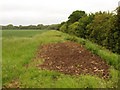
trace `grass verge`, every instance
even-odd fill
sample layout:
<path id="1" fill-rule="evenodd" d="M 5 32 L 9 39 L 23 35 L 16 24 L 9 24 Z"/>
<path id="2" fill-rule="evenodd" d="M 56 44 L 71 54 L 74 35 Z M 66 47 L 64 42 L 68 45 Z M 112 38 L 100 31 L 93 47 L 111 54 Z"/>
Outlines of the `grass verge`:
<path id="1" fill-rule="evenodd" d="M 28 37 L 27 35 L 25 38 L 26 33 L 22 36 L 23 35 L 14 36 L 14 35 L 10 37 L 5 36 L 4 31 L 3 34 L 4 34 L 2 39 L 3 41 L 3 45 L 2 50 L 3 48 L 2 57 L 3 57 L 2 62 L 2 76 L 3 85 L 5 85 L 9 86 L 11 81 L 14 80 L 18 79 L 19 84 L 18 86 L 22 88 L 22 87 L 25 88 L 112 88 L 117 87 L 118 74 L 118 70 L 116 70 L 113 68 L 111 68 L 111 73 L 108 81 L 104 81 L 104 80 L 97 77 L 96 76 L 86 75 L 75 76 L 65 75 L 58 72 L 46 70 L 44 71 L 39 68 L 30 66 L 26 69 L 24 66 L 24 65 L 29 64 L 33 64 L 31 61 L 34 57 L 35 52 L 37 51 L 37 47 L 41 44 L 46 43 L 52 43 L 65 41 L 70 40 L 74 41 L 83 45 L 94 53 L 99 55 L 107 61 L 109 62 L 112 62 L 111 65 L 112 66 L 116 67 L 118 63 L 112 61 L 116 58 L 117 58 L 117 54 L 114 54 L 107 50 L 103 50 L 105 49 L 101 47 L 86 40 L 79 38 L 75 37 L 73 38 L 67 34 L 57 31 L 54 30 L 43 33 L 42 33 L 39 31 L 38 30 L 39 34 L 37 33 L 32 35 L 32 37 L 30 33 L 30 38 L 27 32 Z M 114 58 L 111 59 L 107 58 L 110 55 L 103 55 L 99 52 L 103 52 L 102 51 L 107 53 L 108 52 L 111 54 L 113 54 Z M 49 38 L 50 35 L 62 35 L 62 37 L 51 37 Z M 24 33 L 24 31 L 21 32 Z M 106 56 L 106 60 L 105 58 Z"/>

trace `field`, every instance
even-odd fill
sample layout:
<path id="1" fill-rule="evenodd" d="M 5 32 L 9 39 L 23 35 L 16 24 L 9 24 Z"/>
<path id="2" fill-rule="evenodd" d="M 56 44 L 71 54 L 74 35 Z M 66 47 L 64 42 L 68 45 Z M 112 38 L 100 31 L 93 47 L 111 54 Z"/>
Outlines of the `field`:
<path id="1" fill-rule="evenodd" d="M 118 86 L 118 72 L 119 74 L 118 68 L 119 64 L 118 59 L 119 59 L 119 55 L 111 52 L 112 51 L 107 50 L 103 47 L 99 46 L 96 44 L 84 39 L 75 37 L 76 36 L 71 36 L 67 34 L 54 30 L 7 30 L 3 30 L 2 33 L 2 83 L 2 87 L 5 88 L 117 88 Z M 98 75 L 84 74 L 72 74 L 61 72 L 55 69 L 55 71 L 53 66 L 49 67 L 52 69 L 46 69 L 51 65 L 46 65 L 45 61 L 39 56 L 40 54 L 38 56 L 39 58 L 36 57 L 36 52 L 39 52 L 39 49 L 42 50 L 40 46 L 42 46 L 46 48 L 42 51 L 41 55 L 47 55 L 43 59 L 48 60 L 46 59 L 48 55 L 52 57 L 51 54 L 50 54 L 55 47 L 54 44 L 58 43 L 62 43 L 63 46 L 63 42 L 67 42 L 76 43 L 82 47 L 90 51 L 90 52 L 94 57 L 94 55 L 104 61 L 106 66 L 109 66 L 109 74 L 106 80 L 104 77 L 98 77 Z M 42 64 L 43 64 L 45 69 L 44 70 L 42 66 L 38 66 Z M 63 60 L 63 54 L 62 54 L 60 58 L 62 58 L 61 60 Z M 46 53 L 45 49 L 49 51 L 49 53 Z M 77 65 L 78 69 L 81 66 Z M 48 47 L 51 45 L 52 49 Z M 104 74 L 105 73 L 101 73 L 101 76 Z M 70 48 L 72 48 L 71 45 L 70 43 Z M 68 51 L 67 53 L 66 51 L 66 57 L 67 55 Z M 54 58 L 51 60 L 50 58 L 51 62 Z"/>

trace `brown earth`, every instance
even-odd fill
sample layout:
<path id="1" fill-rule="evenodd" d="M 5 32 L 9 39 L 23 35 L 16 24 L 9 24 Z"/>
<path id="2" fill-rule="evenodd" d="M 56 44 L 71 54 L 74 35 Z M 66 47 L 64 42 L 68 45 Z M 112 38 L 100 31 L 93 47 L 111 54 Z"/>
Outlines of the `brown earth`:
<path id="1" fill-rule="evenodd" d="M 98 56 L 94 54 L 93 54 L 82 46 L 78 44 L 73 42 L 67 41 L 68 42 L 53 43 L 47 44 L 43 44 L 39 46 L 38 50 L 35 55 L 36 56 L 34 60 L 38 60 L 36 59 L 40 58 L 44 59 L 44 62 L 41 64 L 38 63 L 36 66 L 37 67 L 39 67 L 43 69 L 47 69 L 56 71 L 61 72 L 65 74 L 75 75 L 86 74 L 96 75 L 101 78 L 107 79 L 107 78 L 109 75 L 109 65 L 106 64 L 105 61 L 104 61 Z"/>
<path id="2" fill-rule="evenodd" d="M 62 35 L 49 35 L 51 36 L 47 36 L 50 37 L 62 37 Z"/>

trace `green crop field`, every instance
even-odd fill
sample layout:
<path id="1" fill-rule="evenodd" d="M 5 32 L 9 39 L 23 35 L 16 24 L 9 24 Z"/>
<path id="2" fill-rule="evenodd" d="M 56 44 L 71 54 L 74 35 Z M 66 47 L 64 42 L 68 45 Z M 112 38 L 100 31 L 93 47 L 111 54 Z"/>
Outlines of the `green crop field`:
<path id="1" fill-rule="evenodd" d="M 3 30 L 2 33 L 2 37 L 6 37 L 10 38 L 15 37 L 32 37 L 37 34 L 43 34 L 41 33 L 45 32 L 49 30 L 40 30 L 42 31 L 36 30 Z"/>
<path id="2" fill-rule="evenodd" d="M 2 86 L 5 87 L 15 87 L 17 84 L 17 87 L 22 88 L 114 88 L 118 87 L 118 74 L 119 72 L 117 68 L 118 68 L 118 54 L 115 54 L 107 50 L 103 47 L 101 47 L 87 40 L 85 40 L 81 38 L 74 37 L 64 33 L 54 30 L 8 30 L 3 30 L 2 33 Z M 107 63 L 111 65 L 109 81 L 106 81 L 103 79 L 96 77 L 98 76 L 84 75 L 78 75 L 80 76 L 72 75 L 74 76 L 69 75 L 65 75 L 61 73 L 53 71 L 47 70 L 41 70 L 41 69 L 37 67 L 33 67 L 31 66 L 37 63 L 35 62 L 31 62 L 34 57 L 34 55 L 37 50 L 39 45 L 45 43 L 50 43 L 61 42 L 69 40 L 74 41 L 74 39 L 77 39 L 77 43 L 81 44 L 82 45 L 84 40 L 85 43 L 86 41 L 85 47 L 89 50 L 98 55 L 102 58 L 106 60 Z M 50 35 L 62 35 L 62 37 L 51 37 L 49 38 Z M 27 68 L 24 66 L 27 64 L 31 65 Z M 42 60 L 39 60 L 39 64 L 41 61 Z"/>

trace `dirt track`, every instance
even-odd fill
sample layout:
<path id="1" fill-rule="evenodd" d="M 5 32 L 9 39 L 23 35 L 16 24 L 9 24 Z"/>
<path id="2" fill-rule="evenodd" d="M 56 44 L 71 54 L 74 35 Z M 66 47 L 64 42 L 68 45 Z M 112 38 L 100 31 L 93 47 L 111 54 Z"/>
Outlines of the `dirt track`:
<path id="1" fill-rule="evenodd" d="M 91 52 L 87 50 L 82 46 L 76 43 L 75 43 L 68 41 L 69 42 L 52 43 L 48 44 L 44 44 L 40 45 L 40 48 L 39 46 L 38 50 L 35 55 L 36 56 L 35 61 L 37 57 L 38 58 L 43 58 L 45 61 L 41 64 L 37 64 L 36 67 L 41 67 L 39 68 L 53 70 L 64 73 L 64 74 L 77 75 L 84 74 L 88 74 L 95 75 L 95 74 L 101 78 L 102 77 L 107 78 L 109 74 L 108 75 L 109 71 L 109 66 L 107 65 L 106 64 L 101 58 L 96 55 L 92 54 Z"/>

